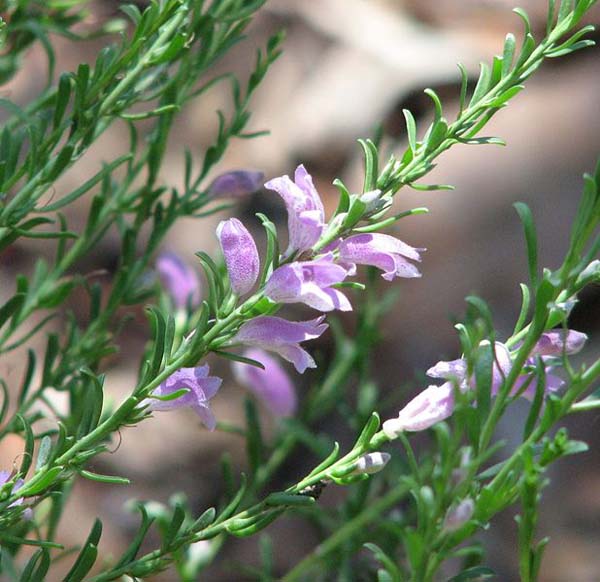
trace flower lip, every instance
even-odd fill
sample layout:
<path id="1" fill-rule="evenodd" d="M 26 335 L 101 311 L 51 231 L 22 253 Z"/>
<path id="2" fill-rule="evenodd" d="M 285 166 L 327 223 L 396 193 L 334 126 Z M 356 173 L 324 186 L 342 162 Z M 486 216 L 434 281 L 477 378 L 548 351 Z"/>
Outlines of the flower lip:
<path id="1" fill-rule="evenodd" d="M 372 265 L 384 271 L 382 277 L 390 281 L 395 277 L 413 278 L 422 276 L 419 270 L 408 260 L 421 261 L 420 252 L 426 249 L 412 247 L 392 236 L 380 233 L 352 235 L 341 242 L 339 246 L 340 263 L 350 265 L 350 270 L 355 264 Z"/>
<path id="2" fill-rule="evenodd" d="M 323 322 L 324 316 L 312 320 L 299 322 L 288 321 L 282 318 L 274 316 L 258 316 L 242 324 L 237 333 L 230 341 L 260 348 L 274 352 L 293 364 L 298 372 L 302 373 L 308 368 L 316 367 L 314 360 L 299 344 L 302 342 L 317 338 L 327 329 L 328 325 Z"/>
<path id="3" fill-rule="evenodd" d="M 332 253 L 328 253 L 313 261 L 296 262 L 281 266 L 272 273 L 264 289 L 265 295 L 277 303 L 295 303 L 300 302 L 321 311 L 330 311 L 337 309 L 344 311 L 350 311 L 352 307 L 346 296 L 331 286 L 343 281 L 348 274 L 344 268 L 334 263 Z"/>

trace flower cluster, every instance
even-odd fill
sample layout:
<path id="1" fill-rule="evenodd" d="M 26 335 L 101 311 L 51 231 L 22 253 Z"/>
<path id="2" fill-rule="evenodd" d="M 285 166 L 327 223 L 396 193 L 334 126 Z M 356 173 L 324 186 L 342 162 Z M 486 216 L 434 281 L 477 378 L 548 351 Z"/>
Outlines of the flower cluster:
<path id="1" fill-rule="evenodd" d="M 388 438 L 393 439 L 402 431 L 419 431 L 428 428 L 452 415 L 455 407 L 455 386 L 463 392 L 475 389 L 475 378 L 468 376 L 466 359 L 461 358 L 453 361 L 440 361 L 426 372 L 429 377 L 447 380 L 442 386 L 431 385 L 419 394 L 400 411 L 398 417 L 384 422 L 382 428 Z M 511 389 L 511 396 L 515 397 L 522 396 L 532 400 L 538 389 L 535 371 L 536 357 L 540 357 L 545 366 L 545 377 L 544 390 L 547 395 L 557 391 L 564 385 L 564 381 L 552 372 L 559 362 L 558 357 L 565 355 L 573 355 L 581 350 L 588 338 L 585 334 L 572 330 L 553 330 L 543 334 L 530 353 L 524 370 L 517 378 Z M 493 352 L 491 395 L 496 396 L 513 366 L 513 355 L 505 344 L 495 341 Z M 482 342 L 481 348 L 489 347 L 489 342 Z"/>
<path id="2" fill-rule="evenodd" d="M 420 273 L 412 261 L 420 261 L 420 251 L 389 235 L 374 233 L 349 235 L 324 246 L 321 240 L 328 228 L 323 203 L 306 169 L 301 164 L 296 170 L 293 181 L 288 175 L 267 181 L 264 188 L 276 192 L 285 202 L 288 219 L 288 247 L 256 296 L 265 297 L 275 304 L 302 303 L 322 313 L 335 310 L 348 311 L 353 309 L 348 298 L 338 287 L 348 277 L 356 274 L 357 265 L 369 265 L 382 269 L 384 279 L 420 277 Z M 239 381 L 265 402 L 274 414 L 281 416 L 291 415 L 297 406 L 293 386 L 282 368 L 265 351 L 274 353 L 291 363 L 299 373 L 316 366 L 314 358 L 299 344 L 319 337 L 327 328 L 323 315 L 308 321 L 291 321 L 272 315 L 258 315 L 241 323 L 235 334 L 229 341 L 230 346 L 243 345 L 252 348 L 246 355 L 262 364 L 265 370 L 241 363 L 235 364 L 235 374 Z M 260 258 L 253 236 L 240 220 L 231 218 L 218 224 L 216 233 L 224 259 L 231 290 L 236 298 L 250 294 L 256 286 L 261 270 Z M 153 400 L 150 407 L 155 410 L 191 405 L 196 409 L 205 425 L 212 429 L 215 423 L 206 403 L 218 386 L 207 392 L 206 383 L 208 368 L 182 369 L 161 384 L 154 392 L 154 396 L 171 393 L 185 386 L 190 392 L 171 400 Z M 181 306 L 197 300 L 190 273 L 183 266 L 168 256 L 158 262 L 161 275 L 177 305 Z M 214 195 L 257 189 L 257 173 L 238 172 L 218 177 L 209 188 Z M 319 252 L 320 245 L 326 248 Z"/>

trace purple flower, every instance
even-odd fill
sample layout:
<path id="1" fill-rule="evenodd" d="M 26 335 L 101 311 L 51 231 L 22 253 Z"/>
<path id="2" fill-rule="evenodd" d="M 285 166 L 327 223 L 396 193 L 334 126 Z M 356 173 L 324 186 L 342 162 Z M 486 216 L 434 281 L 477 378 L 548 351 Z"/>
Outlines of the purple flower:
<path id="1" fill-rule="evenodd" d="M 265 184 L 265 188 L 275 191 L 282 197 L 286 205 L 288 217 L 289 244 L 286 254 L 290 255 L 296 251 L 301 252 L 311 249 L 317 242 L 321 236 L 325 225 L 324 218 L 324 207 L 319 195 L 315 188 L 311 177 L 307 172 L 303 165 L 299 165 L 296 170 L 293 183 L 287 175 L 270 180 Z"/>
<path id="2" fill-rule="evenodd" d="M 152 410 L 159 411 L 169 410 L 189 406 L 199 415 L 202 423 L 211 431 L 216 427 L 216 420 L 207 402 L 217 393 L 222 381 L 219 377 L 209 376 L 209 365 L 192 368 L 182 368 L 171 375 L 150 393 L 150 397 L 143 402 Z M 183 389 L 188 389 L 188 392 L 171 400 L 159 400 L 151 396 L 164 397 Z"/>
<path id="3" fill-rule="evenodd" d="M 372 234 L 361 234 L 352 236 L 342 241 L 339 247 L 339 257 L 341 262 L 350 264 L 352 268 L 351 275 L 355 269 L 355 264 L 372 265 L 384 271 L 383 278 L 390 281 L 395 277 L 413 278 L 422 276 L 417 268 L 406 259 L 421 261 L 419 252 L 426 249 L 413 248 L 393 236 L 379 233 Z"/>
<path id="4" fill-rule="evenodd" d="M 447 382 L 440 386 L 431 385 L 410 401 L 399 413 L 399 417 L 383 422 L 382 431 L 392 440 L 398 437 L 401 432 L 408 431 L 419 431 L 424 430 L 447 418 L 454 412 L 454 387 L 452 382 Z"/>
<path id="5" fill-rule="evenodd" d="M 0 471 L 0 488 L 11 479 L 11 472 L 4 470 Z M 15 482 L 10 493 L 14 493 L 23 486 L 24 480 L 20 478 L 15 481 Z M 23 498 L 19 498 L 9 505 L 9 507 L 21 506 L 23 502 Z"/>
<path id="6" fill-rule="evenodd" d="M 171 296 L 177 308 L 183 309 L 189 306 L 193 308 L 200 303 L 200 285 L 196 272 L 177 255 L 171 252 L 164 252 L 159 255 L 156 262 L 156 268 L 160 279 L 163 285 Z"/>
<path id="7" fill-rule="evenodd" d="M 234 362 L 232 367 L 237 381 L 264 402 L 264 403 L 275 416 L 282 417 L 291 416 L 295 413 L 297 402 L 294 386 L 286 372 L 277 360 L 259 348 L 251 348 L 244 353 L 245 357 L 258 361 L 264 365 L 264 369 L 240 362 Z"/>
<path id="8" fill-rule="evenodd" d="M 264 179 L 264 173 L 258 171 L 239 170 L 228 172 L 220 175 L 213 180 L 208 189 L 209 196 L 218 198 L 223 197 L 240 198 L 259 190 Z"/>
<path id="9" fill-rule="evenodd" d="M 256 282 L 260 268 L 260 261 L 256 245 L 253 238 L 249 232 L 237 218 L 231 218 L 220 223 L 217 228 L 217 233 L 225 261 L 233 292 L 240 296 L 249 292 Z"/>
<path id="10" fill-rule="evenodd" d="M 277 303 L 292 303 L 301 302 L 320 311 L 330 311 L 336 309 L 349 312 L 352 308 L 346 296 L 338 290 L 330 286 L 343 281 L 347 275 L 347 270 L 332 262 L 332 254 L 328 254 L 320 258 L 312 261 L 296 262 L 282 266 L 274 271 L 267 282 L 264 291 L 265 295 Z"/>
<path id="11" fill-rule="evenodd" d="M 314 360 L 298 343 L 317 338 L 327 329 L 328 325 L 323 323 L 324 316 L 312 320 L 300 322 L 291 322 L 275 316 L 259 316 L 244 323 L 231 341 L 235 343 L 240 343 L 265 349 L 276 353 L 286 360 L 292 363 L 298 372 L 302 373 L 308 368 L 316 367 Z"/>
<path id="12" fill-rule="evenodd" d="M 583 333 L 572 330 L 554 330 L 543 333 L 540 339 L 534 347 L 531 353 L 532 356 L 538 355 L 543 356 L 553 356 L 572 355 L 578 353 L 583 347 L 587 339 L 587 335 Z"/>

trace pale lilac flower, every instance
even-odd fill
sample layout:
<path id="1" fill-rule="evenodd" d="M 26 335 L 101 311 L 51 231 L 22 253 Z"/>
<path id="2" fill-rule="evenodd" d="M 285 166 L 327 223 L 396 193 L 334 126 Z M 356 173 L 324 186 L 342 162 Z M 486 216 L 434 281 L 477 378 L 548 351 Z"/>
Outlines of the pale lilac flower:
<path id="1" fill-rule="evenodd" d="M 286 175 L 272 179 L 265 184 L 265 188 L 275 191 L 281 196 L 286 205 L 288 216 L 289 246 L 286 253 L 288 256 L 297 251 L 301 252 L 311 249 L 320 238 L 325 226 L 324 209 L 323 204 L 310 176 L 303 165 L 299 165 L 295 171 L 294 182 Z"/>
<path id="2" fill-rule="evenodd" d="M 260 399 L 275 416 L 281 417 L 292 416 L 295 412 L 297 404 L 295 389 L 287 373 L 277 360 L 261 349 L 252 348 L 243 353 L 245 357 L 255 360 L 263 364 L 264 369 L 241 362 L 234 362 L 232 366 L 237 381 Z"/>
<path id="3" fill-rule="evenodd" d="M 443 528 L 446 532 L 453 532 L 459 529 L 471 519 L 475 510 L 475 502 L 470 498 L 466 498 L 457 505 L 450 508 L 444 519 Z"/>
<path id="4" fill-rule="evenodd" d="M 350 311 L 352 307 L 346 296 L 338 290 L 330 286 L 341 282 L 347 277 L 347 270 L 332 262 L 333 255 L 330 253 L 320 258 L 312 261 L 296 262 L 282 266 L 274 271 L 267 282 L 264 291 L 265 295 L 277 303 L 295 303 L 300 302 L 323 312 L 334 310 Z"/>
<path id="5" fill-rule="evenodd" d="M 399 417 L 383 422 L 382 430 L 390 440 L 397 438 L 402 431 L 419 431 L 424 430 L 451 416 L 454 410 L 454 387 L 452 382 L 447 382 L 440 386 L 431 385 L 410 401 L 399 413 Z"/>
<path id="6" fill-rule="evenodd" d="M 251 290 L 258 278 L 260 267 L 260 260 L 255 242 L 251 234 L 237 218 L 231 218 L 220 223 L 217 228 L 217 234 L 224 257 L 233 292 L 239 295 L 245 294 Z"/>
<path id="7" fill-rule="evenodd" d="M 209 365 L 192 368 L 182 368 L 171 375 L 150 393 L 150 397 L 142 403 L 148 405 L 149 409 L 157 411 L 164 411 L 189 406 L 198 414 L 202 423 L 211 431 L 216 427 L 216 420 L 209 406 L 208 402 L 217 392 L 222 382 L 220 378 L 213 376 L 209 376 Z M 172 400 L 159 400 L 151 396 L 163 397 L 183 389 L 188 389 L 188 392 Z"/>
<path id="8" fill-rule="evenodd" d="M 231 341 L 235 343 L 240 343 L 265 349 L 276 353 L 286 360 L 292 363 L 298 372 L 302 373 L 308 368 L 316 367 L 314 360 L 298 343 L 317 338 L 327 329 L 328 325 L 323 323 L 324 316 L 309 321 L 295 322 L 289 321 L 273 316 L 259 316 L 244 323 Z"/>
<path id="9" fill-rule="evenodd" d="M 0 488 L 11 479 L 11 471 L 1 470 L 0 473 Z M 10 493 L 14 493 L 23 486 L 24 480 L 20 478 L 15 481 L 15 482 Z M 9 507 L 19 506 L 23 504 L 23 498 L 19 498 L 9 505 Z"/>
<path id="10" fill-rule="evenodd" d="M 240 198 L 259 190 L 264 179 L 264 173 L 259 171 L 239 170 L 224 173 L 218 176 L 213 180 L 208 189 L 209 196 L 217 198 Z"/>
<path id="11" fill-rule="evenodd" d="M 171 252 L 163 252 L 158 257 L 156 263 L 156 268 L 161 282 L 172 298 L 174 303 L 177 308 L 183 309 L 189 306 L 193 308 L 200 303 L 200 285 L 198 277 L 195 271 L 176 254 Z"/>
<path id="12" fill-rule="evenodd" d="M 351 475 L 372 474 L 379 472 L 385 467 L 391 458 L 390 454 L 383 452 L 371 452 L 373 453 L 368 453 L 360 457 L 356 462 L 356 468 L 352 471 Z"/>
<path id="13" fill-rule="evenodd" d="M 361 234 L 352 236 L 342 241 L 339 246 L 339 254 L 340 262 L 349 264 L 352 268 L 350 275 L 354 273 L 356 264 L 369 265 L 374 266 L 384 271 L 383 278 L 390 281 L 395 277 L 413 278 L 422 276 L 416 267 L 406 259 L 421 261 L 419 252 L 426 249 L 414 248 L 392 236 L 379 233 Z"/>
<path id="14" fill-rule="evenodd" d="M 583 347 L 587 339 L 587 335 L 583 333 L 573 330 L 554 330 L 543 333 L 540 339 L 534 347 L 531 353 L 532 356 L 538 355 L 543 356 L 553 356 L 572 355 L 578 353 Z"/>

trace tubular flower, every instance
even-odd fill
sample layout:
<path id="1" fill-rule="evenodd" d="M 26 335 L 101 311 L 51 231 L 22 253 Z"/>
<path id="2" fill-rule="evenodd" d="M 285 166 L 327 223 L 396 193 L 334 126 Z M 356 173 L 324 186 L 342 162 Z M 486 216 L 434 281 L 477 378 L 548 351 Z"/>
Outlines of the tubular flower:
<path id="1" fill-rule="evenodd" d="M 232 366 L 234 374 L 238 382 L 253 393 L 256 397 L 260 399 L 275 416 L 284 417 L 293 415 L 296 409 L 297 403 L 295 388 L 288 375 L 278 361 L 263 350 L 256 348 L 251 348 L 244 353 L 245 357 L 258 361 L 264 365 L 264 370 L 260 368 L 240 362 L 234 362 Z"/>
<path id="2" fill-rule="evenodd" d="M 300 322 L 291 322 L 275 316 L 259 316 L 244 323 L 231 341 L 261 348 L 276 353 L 286 360 L 292 363 L 298 372 L 302 373 L 308 368 L 316 367 L 314 360 L 298 343 L 317 338 L 327 329 L 328 325 L 323 323 L 324 316 L 312 320 Z"/>
<path id="3" fill-rule="evenodd" d="M 299 165 L 295 171 L 294 182 L 286 175 L 272 179 L 265 184 L 265 188 L 277 192 L 282 198 L 286 205 L 288 216 L 289 246 L 286 253 L 288 256 L 295 252 L 302 252 L 310 249 L 317 243 L 325 227 L 324 210 L 323 204 L 310 176 L 303 165 Z"/>
<path id="4" fill-rule="evenodd" d="M 408 431 L 412 432 L 424 430 L 449 417 L 454 411 L 454 388 L 452 382 L 447 382 L 440 386 L 431 385 L 410 401 L 399 413 L 398 417 L 384 422 L 382 426 L 382 430 L 390 440 L 397 438 L 401 432 Z"/>
<path id="5" fill-rule="evenodd" d="M 217 392 L 222 382 L 220 378 L 213 376 L 209 376 L 209 365 L 192 368 L 182 368 L 170 376 L 151 392 L 150 397 L 143 402 L 148 405 L 150 410 L 161 411 L 174 409 L 189 406 L 198 414 L 202 423 L 211 431 L 216 427 L 216 420 L 209 406 L 208 402 Z M 188 389 L 187 393 L 170 400 L 161 400 L 151 397 L 165 397 L 183 389 Z"/>
<path id="6" fill-rule="evenodd" d="M 259 171 L 239 170 L 224 173 L 218 176 L 213 180 L 208 189 L 209 196 L 216 198 L 241 198 L 260 189 L 264 178 L 264 173 Z"/>
<path id="7" fill-rule="evenodd" d="M 352 308 L 350 302 L 344 294 L 331 286 L 344 280 L 348 271 L 332 262 L 333 255 L 330 253 L 314 261 L 296 262 L 281 266 L 272 273 L 265 287 L 265 295 L 274 301 L 280 303 L 294 303 L 301 302 L 320 311 L 326 312 L 336 309 L 349 312 Z"/>
<path id="8" fill-rule="evenodd" d="M 175 305 L 178 309 L 183 309 L 189 306 L 193 308 L 200 303 L 200 287 L 199 280 L 195 271 L 176 254 L 171 252 L 164 252 L 159 255 L 156 262 L 156 268 L 161 282 L 172 298 Z"/>
<path id="9" fill-rule="evenodd" d="M 371 234 L 362 234 L 351 236 L 340 243 L 339 248 L 339 254 L 340 262 L 349 264 L 351 268 L 350 274 L 354 274 L 356 264 L 369 265 L 374 266 L 384 271 L 383 278 L 390 281 L 395 277 L 413 278 L 422 276 L 416 267 L 406 259 L 421 261 L 419 252 L 426 249 L 414 248 L 392 236 L 379 233 Z"/>
<path id="10" fill-rule="evenodd" d="M 217 228 L 217 234 L 224 257 L 232 289 L 238 295 L 247 294 L 255 284 L 259 274 L 260 266 L 260 261 L 256 245 L 250 233 L 238 219 L 233 218 L 220 222 Z"/>

